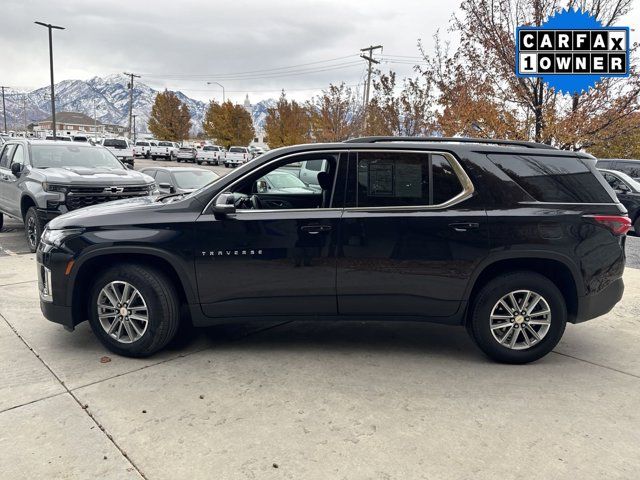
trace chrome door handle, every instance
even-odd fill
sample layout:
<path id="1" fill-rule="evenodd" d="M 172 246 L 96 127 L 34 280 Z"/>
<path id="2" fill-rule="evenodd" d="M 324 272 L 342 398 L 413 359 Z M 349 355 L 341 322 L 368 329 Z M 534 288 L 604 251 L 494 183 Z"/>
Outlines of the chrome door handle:
<path id="1" fill-rule="evenodd" d="M 462 222 L 458 223 L 452 223 L 448 226 L 457 232 L 465 232 L 469 230 L 474 230 L 479 228 L 479 223 L 475 222 Z"/>
<path id="2" fill-rule="evenodd" d="M 332 229 L 332 225 L 305 225 L 301 227 L 300 226 L 301 231 L 314 235 L 317 234 L 330 231 Z"/>

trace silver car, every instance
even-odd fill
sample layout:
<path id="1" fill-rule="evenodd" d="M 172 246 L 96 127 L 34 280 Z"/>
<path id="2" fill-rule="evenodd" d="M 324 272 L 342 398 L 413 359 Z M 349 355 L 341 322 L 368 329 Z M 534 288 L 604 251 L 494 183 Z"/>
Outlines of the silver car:
<path id="1" fill-rule="evenodd" d="M 206 169 L 194 167 L 149 167 L 141 170 L 141 172 L 154 178 L 161 193 L 182 193 L 187 194 L 196 190 L 217 180 L 220 176 L 212 171 Z"/>

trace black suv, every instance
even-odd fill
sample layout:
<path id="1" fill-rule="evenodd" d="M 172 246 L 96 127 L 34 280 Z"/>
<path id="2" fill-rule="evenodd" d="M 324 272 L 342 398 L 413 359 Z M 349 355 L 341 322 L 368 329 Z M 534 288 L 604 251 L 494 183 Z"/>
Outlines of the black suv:
<path id="1" fill-rule="evenodd" d="M 110 350 L 124 355 L 145 357 L 169 343 L 182 321 L 198 326 L 247 319 L 271 319 L 284 316 L 294 319 L 418 320 L 466 326 L 472 338 L 488 356 L 503 362 L 524 363 L 538 359 L 553 349 L 563 334 L 566 322 L 580 323 L 608 312 L 622 297 L 625 235 L 631 226 L 625 210 L 595 167 L 594 157 L 526 142 L 467 139 L 371 137 L 340 143 L 295 146 L 273 150 L 193 193 L 139 198 L 90 207 L 53 219 L 44 233 L 37 253 L 41 307 L 45 317 L 70 329 L 87 318 L 95 334 Z M 321 160 L 314 188 L 270 189 L 263 177 L 276 170 L 295 176 L 295 167 L 314 160 Z"/>

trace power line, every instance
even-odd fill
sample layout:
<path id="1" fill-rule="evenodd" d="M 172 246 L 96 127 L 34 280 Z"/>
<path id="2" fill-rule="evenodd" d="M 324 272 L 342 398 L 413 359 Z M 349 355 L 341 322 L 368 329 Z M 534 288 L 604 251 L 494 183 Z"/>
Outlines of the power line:
<path id="1" fill-rule="evenodd" d="M 345 69 L 353 66 L 360 65 L 360 61 L 352 61 L 338 64 L 283 72 L 276 72 L 257 75 L 250 75 L 230 77 L 224 77 L 219 75 L 207 77 L 208 78 L 225 81 L 232 81 L 253 80 L 260 79 L 279 78 L 291 76 L 307 75 L 317 73 L 321 73 L 327 71 Z M 175 80 L 201 82 L 200 75 L 189 77 L 185 76 L 180 78 L 157 74 L 158 75 L 145 75 L 145 78 L 151 78 L 171 80 Z"/>
<path id="2" fill-rule="evenodd" d="M 242 72 L 220 73 L 193 74 L 175 73 L 170 73 L 162 74 L 163 77 L 223 77 L 232 76 L 232 77 L 250 74 L 274 72 L 281 70 L 287 70 L 292 69 L 325 63 L 329 63 L 357 56 L 354 54 L 329 59 L 282 67 L 278 67 L 267 69 L 262 69 Z M 152 73 L 146 73 L 142 74 L 146 77 L 156 76 Z"/>

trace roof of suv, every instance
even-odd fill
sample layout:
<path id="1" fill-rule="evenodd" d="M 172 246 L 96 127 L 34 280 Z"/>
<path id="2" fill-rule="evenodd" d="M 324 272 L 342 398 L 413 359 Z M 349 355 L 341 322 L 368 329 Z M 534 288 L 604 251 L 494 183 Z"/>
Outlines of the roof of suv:
<path id="1" fill-rule="evenodd" d="M 31 145 L 46 145 L 48 146 L 57 144 L 61 145 L 70 146 L 70 144 L 68 141 L 56 140 L 29 139 L 28 139 L 20 138 L 12 138 L 6 142 L 20 142 L 25 143 Z M 85 148 L 94 147 L 89 143 L 77 142 L 72 144 L 75 147 L 87 147 Z"/>

